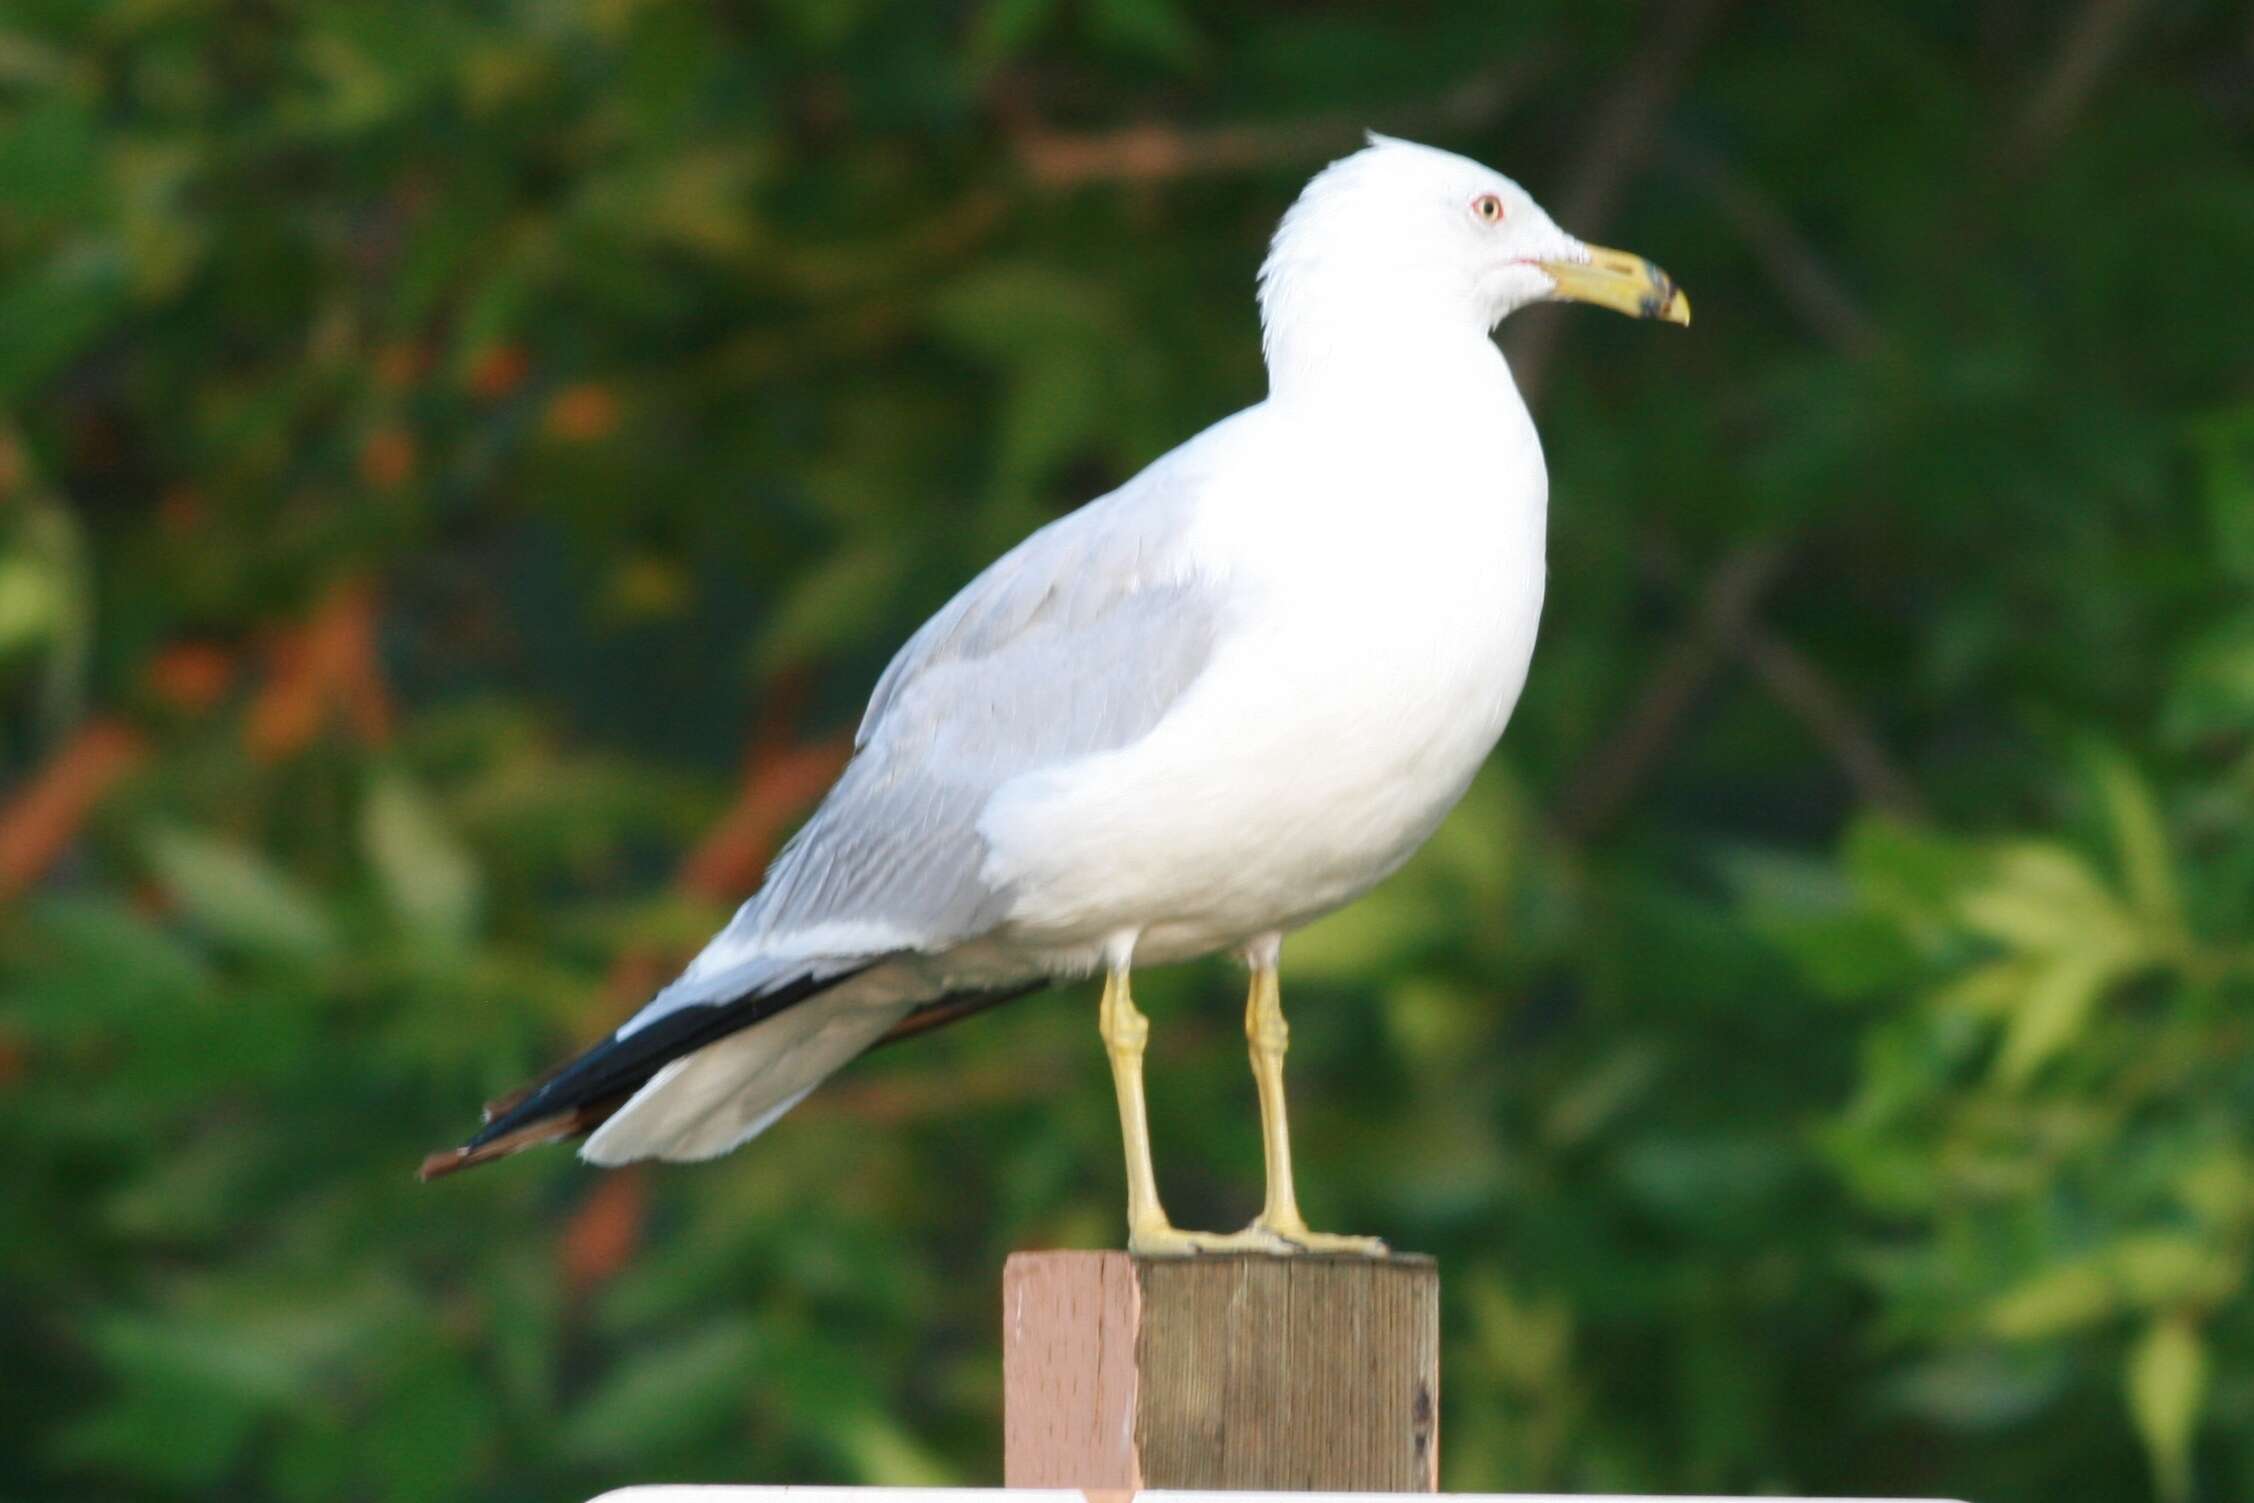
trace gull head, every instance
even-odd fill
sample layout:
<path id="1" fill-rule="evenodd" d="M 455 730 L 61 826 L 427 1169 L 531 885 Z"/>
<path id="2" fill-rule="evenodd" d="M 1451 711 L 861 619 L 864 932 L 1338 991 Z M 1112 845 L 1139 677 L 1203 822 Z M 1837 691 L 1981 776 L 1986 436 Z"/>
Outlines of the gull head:
<path id="1" fill-rule="evenodd" d="M 1642 318 L 1688 324 L 1689 303 L 1667 274 L 1636 255 L 1584 243 L 1559 228 L 1535 200 L 1514 181 L 1464 156 L 1372 133 L 1367 146 L 1329 166 L 1311 180 L 1282 220 L 1260 274 L 1262 318 L 1272 362 L 1301 328 L 1328 330 L 1327 346 L 1352 325 L 1492 329 L 1519 307 L 1542 301 L 1584 301 Z"/>

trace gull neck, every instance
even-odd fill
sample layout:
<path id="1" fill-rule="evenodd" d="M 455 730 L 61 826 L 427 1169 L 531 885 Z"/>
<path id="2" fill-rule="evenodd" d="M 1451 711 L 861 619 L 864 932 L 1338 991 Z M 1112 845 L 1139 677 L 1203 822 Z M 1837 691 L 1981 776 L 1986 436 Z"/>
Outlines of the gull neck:
<path id="1" fill-rule="evenodd" d="M 1523 406 L 1505 359 L 1490 337 L 1460 320 L 1440 321 L 1427 318 L 1384 319 L 1311 320 L 1271 333 L 1267 350 L 1271 400 L 1290 407 L 1325 408 L 1342 404 L 1363 410 L 1450 409 L 1466 401 L 1484 405 L 1500 399 Z"/>

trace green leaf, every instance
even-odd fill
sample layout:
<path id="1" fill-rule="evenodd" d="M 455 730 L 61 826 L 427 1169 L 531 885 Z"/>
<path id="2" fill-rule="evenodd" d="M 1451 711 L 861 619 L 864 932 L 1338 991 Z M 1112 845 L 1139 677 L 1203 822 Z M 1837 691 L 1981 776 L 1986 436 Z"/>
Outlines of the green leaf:
<path id="1" fill-rule="evenodd" d="M 2165 824 L 2148 785 L 2119 755 L 2105 754 L 2098 759 L 2097 777 L 2111 823 L 2129 898 L 2142 920 L 2173 940 L 2183 934 L 2185 917 Z"/>
<path id="2" fill-rule="evenodd" d="M 1201 39 L 1188 14 L 1172 0 L 1094 0 L 1089 16 L 1091 28 L 1099 37 L 1125 51 L 1136 52 L 1179 67 L 1193 63 L 1202 51 Z"/>
<path id="3" fill-rule="evenodd" d="M 481 884 L 477 868 L 421 790 L 401 773 L 386 773 L 376 779 L 363 806 L 360 827 L 362 845 L 381 882 L 389 905 L 407 927 L 445 945 L 458 945 L 471 938 L 480 906 Z"/>
<path id="4" fill-rule="evenodd" d="M 996 485 L 1004 495 L 1024 495 L 1058 462 L 1094 440 L 1116 416 L 1125 374 L 1140 355 L 1132 327 L 1121 317 L 1113 295 L 1100 285 L 1038 265 L 997 266 L 957 279 L 934 296 L 930 313 L 936 328 L 952 342 L 985 359 L 1005 376 L 1005 392 L 998 418 Z"/>
<path id="5" fill-rule="evenodd" d="M 435 1347 L 392 1381 L 377 1426 L 386 1439 L 378 1454 L 383 1496 L 390 1503 L 438 1503 L 461 1497 L 476 1476 L 476 1459 L 491 1443 L 495 1406 L 489 1390 L 454 1352 Z"/>
<path id="6" fill-rule="evenodd" d="M 2242 580 L 2254 580 L 2254 403 L 2202 419 L 2193 429 L 2193 444 L 2203 482 L 2216 563 Z"/>
<path id="7" fill-rule="evenodd" d="M 852 1458 L 861 1486 L 890 1488 L 943 1488 L 961 1485 L 964 1479 L 898 1422 L 878 1412 L 865 1412 L 852 1416 L 842 1428 L 841 1444 Z"/>
<path id="8" fill-rule="evenodd" d="M 2215 1145 L 2183 1167 L 2178 1180 L 2179 1197 L 2204 1226 L 2216 1231 L 2236 1233 L 2254 1221 L 2254 1158 L 2234 1145 Z"/>
<path id="9" fill-rule="evenodd" d="M 1492 1000 L 1438 979 L 1410 975 L 1386 989 L 1383 999 L 1383 1017 L 1388 1032 L 1407 1059 L 1420 1065 L 1442 1064 L 1461 1058 L 1467 1050 L 1474 1049 L 1493 1022 Z"/>
<path id="10" fill-rule="evenodd" d="M 2065 1383 L 2067 1365 L 2059 1352 L 2035 1349 L 1982 1347 L 1951 1353 L 1915 1364 L 1885 1386 L 1884 1393 L 1889 1402 L 1929 1423 L 1959 1431 L 1995 1430 L 2028 1422 L 2056 1400 Z"/>
<path id="11" fill-rule="evenodd" d="M 2237 742 L 2254 724 L 2254 613 L 2241 612 L 2186 642 L 2166 667 L 2171 680 L 2161 731 L 2170 745 L 2183 748 Z"/>
<path id="12" fill-rule="evenodd" d="M 897 588 L 903 560 L 895 553 L 876 546 L 842 548 L 823 563 L 802 573 L 777 604 L 759 643 L 758 660 L 763 671 L 770 673 L 840 647 L 858 633 L 869 602 Z"/>
<path id="13" fill-rule="evenodd" d="M 0 405 L 13 403 L 101 335 L 127 308 L 128 270 L 122 253 L 108 245 L 72 251 L 0 288 L 0 328 L 8 332 L 0 341 Z"/>
<path id="14" fill-rule="evenodd" d="M 1716 864 L 1736 894 L 1738 908 L 1748 926 L 1785 952 L 1814 987 L 1832 997 L 1851 998 L 1910 981 L 1918 974 L 1918 957 L 1895 919 L 1862 900 L 1848 876 L 1835 863 L 1780 850 L 1738 846 L 1720 854 Z"/>
<path id="15" fill-rule="evenodd" d="M 243 1449 L 257 1418 L 256 1411 L 228 1396 L 193 1388 L 128 1383 L 109 1399 L 61 1429 L 51 1440 L 51 1456 L 71 1469 L 127 1477 L 206 1495 Z"/>
<path id="16" fill-rule="evenodd" d="M 2155 1232 L 2126 1237 L 2112 1249 L 2110 1260 L 2115 1276 L 2131 1302 L 2143 1309 L 2210 1303 L 2228 1299 L 2240 1286 L 2244 1273 L 2244 1260 L 2201 1237 L 2181 1233 Z"/>
<path id="17" fill-rule="evenodd" d="M 2037 1340 L 2081 1329 L 2110 1317 L 2119 1307 L 2119 1290 L 2098 1259 L 2082 1259 L 2048 1268 L 1989 1303 L 1981 1324 L 1991 1335 L 2010 1340 Z"/>
<path id="18" fill-rule="evenodd" d="M 748 1319 L 720 1319 L 676 1340 L 646 1345 L 617 1367 L 573 1415 L 566 1429 L 572 1453 L 584 1459 L 616 1459 L 655 1454 L 718 1429 L 743 1407 L 759 1340 Z"/>
<path id="19" fill-rule="evenodd" d="M 0 657 L 47 640 L 66 626 L 72 581 L 46 562 L 18 554 L 0 558 Z"/>
<path id="20" fill-rule="evenodd" d="M 14 1016 L 65 1035 L 131 1023 L 151 1012 L 181 1008 L 209 994 L 212 977 L 206 958 L 177 934 L 166 930 L 118 899 L 58 894 L 29 905 L 38 945 L 50 948 L 68 986 L 29 988 Z"/>
<path id="21" fill-rule="evenodd" d="M 1528 846 L 1528 814 L 1520 787 L 1500 769 L 1492 769 L 1476 779 L 1415 859 L 1426 880 L 1445 880 L 1460 887 L 1477 912 L 1501 907 L 1507 902 Z"/>
<path id="22" fill-rule="evenodd" d="M 97 124 L 86 102 L 70 97 L 75 91 L 53 91 L 35 108 L 13 114 L 5 130 L 0 130 L 0 183 L 6 183 L 10 214 L 27 224 L 57 221 L 94 211 L 107 192 L 97 150 Z"/>
<path id="23" fill-rule="evenodd" d="M 244 847 L 177 827 L 158 827 L 147 836 L 144 847 L 157 878 L 191 923 L 224 944 L 255 953 L 311 959 L 329 953 L 336 945 L 330 922 L 317 900 L 298 884 Z"/>
<path id="24" fill-rule="evenodd" d="M 219 1322 L 116 1316 L 98 1321 L 91 1334 L 105 1361 L 116 1370 L 145 1377 L 188 1381 L 214 1391 L 224 1391 L 256 1404 L 286 1404 L 298 1395 L 299 1371 L 257 1340 L 244 1339 Z"/>
<path id="25" fill-rule="evenodd" d="M 2130 1409 L 2162 1498 L 2174 1503 L 2190 1496 L 2192 1447 L 2209 1386 L 2207 1346 L 2203 1335 L 2189 1316 L 2174 1313 L 2152 1323 L 2130 1353 L 2125 1378 Z"/>
<path id="26" fill-rule="evenodd" d="M 1994 1071 L 2003 1085 L 2022 1087 L 2040 1067 L 2077 1040 L 2112 975 L 2105 963 L 2078 956 L 2059 959 L 2036 970 L 2023 994 L 2015 1001 Z"/>
<path id="27" fill-rule="evenodd" d="M 2007 1018 L 2031 989 L 2041 969 L 2040 964 L 2019 956 L 1972 968 L 1934 991 L 1929 999 L 1935 1010 L 1946 1013 L 1957 1012 L 1985 1018 Z"/>
<path id="28" fill-rule="evenodd" d="M 965 54 L 981 74 L 1012 60 L 1028 50 L 1052 20 L 1059 8 L 1059 0 L 987 0 L 973 25 Z"/>
<path id="29" fill-rule="evenodd" d="M 1968 843 L 1876 815 L 1859 820 L 1848 833 L 1843 850 L 1843 860 L 1857 890 L 1875 908 L 1897 921 L 1913 939 L 1925 945 L 1935 941 L 1951 916 L 1959 894 L 1978 864 Z"/>
<path id="30" fill-rule="evenodd" d="M 259 1416 L 289 1406 L 301 1393 L 297 1374 L 221 1325 L 141 1316 L 107 1316 L 96 1320 L 87 1334 L 118 1388 L 112 1399 L 65 1428 L 54 1440 L 56 1456 L 69 1464 L 195 1490 L 209 1489 L 238 1456 Z"/>
<path id="31" fill-rule="evenodd" d="M 2111 959 L 2138 946 L 2138 936 L 2121 907 L 2086 860 L 2063 845 L 2026 840 L 2003 847 L 1993 860 L 1988 880 L 1961 895 L 1955 908 L 1960 921 L 1975 932 L 2022 951 L 2073 956 L 2086 960 Z"/>
<path id="32" fill-rule="evenodd" d="M 1423 901 L 1407 873 L 1357 901 L 1319 920 L 1292 935 L 1286 947 L 1291 975 L 1301 979 L 1349 980 L 1373 978 L 1432 940 L 1442 919 L 1430 901 Z"/>

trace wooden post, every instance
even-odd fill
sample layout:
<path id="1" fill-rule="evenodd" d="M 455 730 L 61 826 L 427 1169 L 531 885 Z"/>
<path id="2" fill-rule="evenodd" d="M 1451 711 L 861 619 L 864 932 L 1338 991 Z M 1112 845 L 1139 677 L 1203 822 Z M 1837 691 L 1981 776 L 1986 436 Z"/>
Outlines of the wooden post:
<path id="1" fill-rule="evenodd" d="M 1235 1256 L 1145 1260 L 1115 1251 L 1013 1254 L 1004 1273 L 1005 1485 L 1014 1488 L 1437 1491 L 1438 1275 L 1431 1259 Z"/>

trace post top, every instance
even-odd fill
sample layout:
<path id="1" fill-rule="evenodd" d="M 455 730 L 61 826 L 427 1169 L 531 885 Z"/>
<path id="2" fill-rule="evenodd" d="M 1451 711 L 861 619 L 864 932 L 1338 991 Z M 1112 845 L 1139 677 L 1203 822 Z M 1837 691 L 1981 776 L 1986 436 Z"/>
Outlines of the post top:
<path id="1" fill-rule="evenodd" d="M 1188 1257 L 1149 1257 L 1115 1249 L 1027 1249 L 1010 1253 L 1006 1262 L 1053 1260 L 1122 1260 L 1140 1267 L 1166 1268 L 1245 1264 L 1288 1267 L 1305 1265 L 1326 1267 L 1434 1269 L 1437 1265 L 1434 1255 L 1408 1252 L 1390 1252 L 1380 1258 L 1357 1254 L 1313 1253 L 1282 1255 L 1263 1252 L 1202 1253 Z"/>

